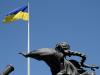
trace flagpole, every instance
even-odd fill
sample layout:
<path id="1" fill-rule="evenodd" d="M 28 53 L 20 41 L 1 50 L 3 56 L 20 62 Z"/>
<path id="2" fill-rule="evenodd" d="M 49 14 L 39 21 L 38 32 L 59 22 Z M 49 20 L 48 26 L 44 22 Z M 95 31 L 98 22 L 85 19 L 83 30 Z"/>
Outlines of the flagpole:
<path id="1" fill-rule="evenodd" d="M 29 28 L 29 16 L 28 18 L 28 54 L 30 51 L 30 41 Z M 28 56 L 28 75 L 30 75 L 30 58 Z M 28 3 L 28 14 L 29 12 L 29 1 Z"/>

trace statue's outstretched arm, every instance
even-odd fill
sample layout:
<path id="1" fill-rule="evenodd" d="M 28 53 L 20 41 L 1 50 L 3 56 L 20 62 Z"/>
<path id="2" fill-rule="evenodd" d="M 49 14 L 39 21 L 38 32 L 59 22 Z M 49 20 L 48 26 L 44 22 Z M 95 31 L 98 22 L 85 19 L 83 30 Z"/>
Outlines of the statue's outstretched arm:
<path id="1" fill-rule="evenodd" d="M 23 52 L 18 53 L 21 54 L 25 57 L 27 58 L 28 57 L 34 58 L 38 60 L 42 60 L 41 56 L 39 55 L 40 54 L 34 51 L 31 52 L 27 54 L 26 54 Z"/>
<path id="2" fill-rule="evenodd" d="M 31 58 L 34 58 L 38 60 L 48 59 L 49 60 L 51 57 L 54 56 L 55 50 L 52 49 L 49 49 L 49 48 L 43 48 L 38 50 L 35 50 L 27 54 L 26 54 L 24 52 L 21 52 L 19 54 L 22 54 L 24 57 L 31 57 Z M 49 58 L 49 59 L 48 58 Z"/>

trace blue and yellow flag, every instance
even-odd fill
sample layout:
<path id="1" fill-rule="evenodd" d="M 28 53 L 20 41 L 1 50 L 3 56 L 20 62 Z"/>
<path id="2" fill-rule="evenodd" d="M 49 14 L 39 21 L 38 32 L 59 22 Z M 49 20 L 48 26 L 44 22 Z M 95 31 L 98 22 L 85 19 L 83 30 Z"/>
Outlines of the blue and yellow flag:
<path id="1" fill-rule="evenodd" d="M 5 15 L 6 19 L 2 21 L 4 22 L 2 23 L 7 23 L 12 22 L 16 20 L 21 19 L 28 21 L 29 14 L 28 11 L 28 4 L 27 6 L 21 7 L 14 10 Z"/>

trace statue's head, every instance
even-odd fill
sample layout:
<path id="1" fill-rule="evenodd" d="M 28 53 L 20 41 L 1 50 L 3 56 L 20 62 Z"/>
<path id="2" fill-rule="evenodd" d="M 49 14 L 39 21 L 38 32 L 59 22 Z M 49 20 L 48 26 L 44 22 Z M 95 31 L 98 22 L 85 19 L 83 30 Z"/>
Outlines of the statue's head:
<path id="1" fill-rule="evenodd" d="M 57 43 L 55 49 L 56 50 L 62 52 L 65 50 L 70 50 L 70 46 L 65 42 L 60 42 L 62 43 Z"/>

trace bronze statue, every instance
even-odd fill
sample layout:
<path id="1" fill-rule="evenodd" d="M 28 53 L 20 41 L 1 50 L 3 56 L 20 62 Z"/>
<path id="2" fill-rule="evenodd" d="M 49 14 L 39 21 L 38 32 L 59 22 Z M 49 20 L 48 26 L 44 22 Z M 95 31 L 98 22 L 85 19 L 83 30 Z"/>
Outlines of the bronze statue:
<path id="1" fill-rule="evenodd" d="M 87 71 L 82 68 L 81 69 L 81 65 L 83 67 L 90 68 L 94 70 L 93 68 L 97 68 L 97 69 L 100 67 L 96 66 L 91 66 L 84 64 L 85 60 L 86 60 L 86 56 L 84 54 L 77 52 L 72 51 L 71 52 L 70 47 L 66 42 L 63 42 L 56 44 L 55 50 L 53 49 L 45 48 L 37 50 L 35 50 L 27 54 L 26 54 L 22 52 L 18 53 L 21 54 L 26 57 L 29 57 L 34 58 L 38 60 L 42 60 L 46 62 L 46 64 L 50 67 L 52 74 L 53 75 L 93 75 L 94 72 L 91 74 Z M 78 61 L 74 60 L 69 60 L 69 62 L 66 58 L 66 56 L 70 56 L 68 57 L 73 56 L 71 55 L 82 57 L 82 59 L 80 63 Z"/>

